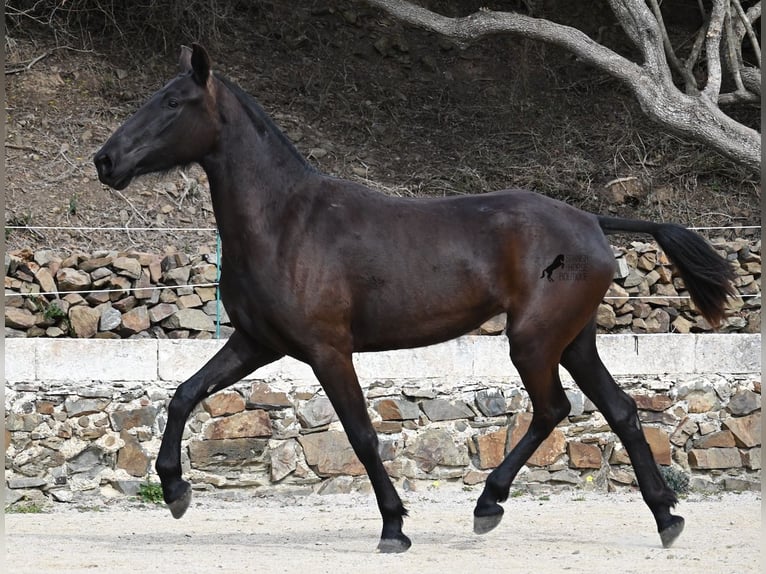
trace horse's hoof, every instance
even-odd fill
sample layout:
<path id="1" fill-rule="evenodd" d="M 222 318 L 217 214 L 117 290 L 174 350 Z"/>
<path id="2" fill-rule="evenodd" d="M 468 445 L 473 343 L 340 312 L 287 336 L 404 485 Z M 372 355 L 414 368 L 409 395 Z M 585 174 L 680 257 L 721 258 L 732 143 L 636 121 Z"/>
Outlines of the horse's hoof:
<path id="1" fill-rule="evenodd" d="M 191 486 L 187 484 L 184 492 L 179 498 L 171 502 L 168 502 L 167 505 L 172 515 L 176 519 L 181 518 L 189 507 L 192 497 L 192 491 Z"/>
<path id="2" fill-rule="evenodd" d="M 393 538 L 381 538 L 377 550 L 381 553 L 402 553 L 408 550 L 411 546 L 411 541 L 405 534 L 400 534 Z"/>
<path id="3" fill-rule="evenodd" d="M 679 516 L 672 516 L 673 520 L 671 524 L 659 532 L 662 544 L 664 548 L 670 548 L 677 538 L 682 532 L 684 528 L 685 522 L 683 518 Z"/>
<path id="4" fill-rule="evenodd" d="M 502 520 L 504 511 L 502 507 L 496 504 L 492 508 L 490 513 L 485 514 L 481 513 L 481 514 L 474 513 L 474 533 L 479 534 L 484 534 L 494 529 Z"/>

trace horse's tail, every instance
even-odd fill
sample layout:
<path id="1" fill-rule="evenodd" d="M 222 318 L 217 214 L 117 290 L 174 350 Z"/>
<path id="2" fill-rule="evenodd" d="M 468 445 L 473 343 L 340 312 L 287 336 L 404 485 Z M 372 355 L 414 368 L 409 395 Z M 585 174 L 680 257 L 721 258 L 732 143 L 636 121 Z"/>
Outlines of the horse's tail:
<path id="1" fill-rule="evenodd" d="M 621 232 L 637 232 L 651 234 L 677 268 L 695 305 L 712 326 L 718 326 L 725 317 L 726 296 L 734 296 L 736 292 L 732 283 L 735 277 L 735 273 L 730 263 L 720 256 L 703 237 L 677 224 L 653 222 L 598 216 L 599 225 L 605 234 Z"/>

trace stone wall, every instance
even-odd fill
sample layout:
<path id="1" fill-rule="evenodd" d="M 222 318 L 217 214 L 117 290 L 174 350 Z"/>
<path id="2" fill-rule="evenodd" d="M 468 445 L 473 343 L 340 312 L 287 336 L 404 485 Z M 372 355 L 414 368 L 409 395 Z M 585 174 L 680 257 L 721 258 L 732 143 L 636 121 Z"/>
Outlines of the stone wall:
<path id="1" fill-rule="evenodd" d="M 201 253 L 193 257 L 177 252 L 161 255 L 152 253 L 105 251 L 65 254 L 47 250 L 19 250 L 6 255 L 5 300 L 6 337 L 152 338 L 212 338 L 216 332 L 215 321 L 220 320 L 219 336 L 225 338 L 231 331 L 228 316 L 216 300 L 217 259 L 215 253 Z M 687 298 L 683 281 L 674 275 L 667 259 L 654 243 L 634 242 L 627 246 L 613 248 L 617 262 L 615 280 L 598 312 L 598 322 L 602 332 L 620 333 L 710 332 L 710 326 L 695 311 Z M 713 240 L 715 248 L 731 262 L 737 272 L 736 287 L 742 298 L 732 301 L 729 316 L 721 332 L 760 333 L 760 309 L 761 241 L 753 236 L 729 241 Z M 487 323 L 479 332 L 492 334 L 502 331 L 505 320 L 501 317 Z M 553 278 L 567 271 L 566 266 L 555 271 Z"/>
<path id="2" fill-rule="evenodd" d="M 222 346 L 220 341 L 18 339 L 6 341 L 5 437 L 7 504 L 28 498 L 70 502 L 135 494 L 142 483 L 157 480 L 153 467 L 166 421 L 166 407 L 175 388 Z M 452 480 L 478 485 L 520 438 L 531 420 L 530 402 L 508 358 L 506 337 L 471 336 L 428 348 L 354 356 L 387 471 L 403 487 L 425 480 Z M 647 439 L 659 463 L 686 472 L 693 488 L 712 491 L 760 489 L 761 433 L 760 335 L 603 335 L 598 338 L 602 358 L 621 386 L 637 400 Z M 363 469 L 354 455 L 328 401 L 306 365 L 285 358 L 208 399 L 190 415 L 183 441 L 183 471 L 196 490 L 235 487 L 304 488 L 327 492 L 367 487 Z M 596 410 L 562 371 L 562 378 L 573 409 L 529 461 L 515 482 L 515 488 L 546 489 L 564 486 L 599 489 L 633 488 L 634 474 L 622 445 Z"/>

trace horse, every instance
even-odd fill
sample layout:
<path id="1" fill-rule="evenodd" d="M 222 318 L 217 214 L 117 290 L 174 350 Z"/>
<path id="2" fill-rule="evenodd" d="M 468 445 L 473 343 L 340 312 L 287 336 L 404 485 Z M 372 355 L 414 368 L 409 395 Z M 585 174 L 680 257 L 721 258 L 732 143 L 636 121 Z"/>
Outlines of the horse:
<path id="1" fill-rule="evenodd" d="M 644 500 L 656 522 L 662 545 L 668 548 L 683 531 L 684 519 L 671 513 L 678 499 L 664 481 L 643 433 L 635 401 L 617 385 L 601 361 L 596 348 L 596 311 L 614 277 L 615 259 L 605 235 L 620 232 L 651 234 L 675 265 L 700 313 L 714 326 L 723 321 L 727 297 L 733 294 L 731 267 L 701 236 L 679 225 L 596 215 L 530 191 L 511 189 L 475 195 L 428 198 L 392 197 L 355 182 L 320 173 L 301 155 L 252 96 L 211 68 L 211 60 L 203 46 L 181 47 L 180 73 L 160 89 L 113 133 L 93 158 L 101 183 L 121 191 L 137 176 L 197 162 L 206 172 L 222 246 L 220 293 L 235 332 L 201 369 L 178 387 L 168 406 L 167 422 L 155 466 L 168 509 L 179 519 L 191 504 L 191 485 L 181 477 L 181 440 L 185 421 L 197 403 L 285 355 L 309 364 L 331 403 L 371 483 L 382 520 L 378 552 L 405 552 L 412 543 L 402 530 L 406 510 L 380 459 L 378 441 L 352 361 L 352 354 L 430 345 L 463 335 L 499 313 L 506 312 L 510 355 L 533 405 L 532 421 L 524 437 L 488 476 L 474 508 L 474 532 L 484 534 L 500 524 L 513 479 L 530 456 L 571 409 L 558 374 L 559 363 L 600 410 L 628 452 Z M 574 258 L 582 272 L 561 274 L 553 282 L 541 278 L 551 261 L 563 264 Z"/>

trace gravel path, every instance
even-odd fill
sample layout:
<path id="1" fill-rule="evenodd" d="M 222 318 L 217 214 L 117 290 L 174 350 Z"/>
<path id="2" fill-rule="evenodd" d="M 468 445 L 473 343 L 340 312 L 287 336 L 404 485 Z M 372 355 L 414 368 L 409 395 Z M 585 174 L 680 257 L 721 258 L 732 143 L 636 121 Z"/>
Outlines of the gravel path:
<path id="1" fill-rule="evenodd" d="M 410 514 L 404 529 L 414 542 L 409 552 L 401 555 L 376 554 L 380 523 L 373 497 L 367 494 L 252 497 L 242 492 L 211 496 L 198 494 L 183 519 L 175 521 L 163 507 L 127 502 L 87 512 L 65 504 L 45 514 L 7 514 L 5 518 L 7 563 L 14 574 L 56 572 L 106 572 L 110 574 L 143 572 L 225 573 L 253 572 L 319 574 L 415 573 L 556 572 L 712 574 L 760 572 L 761 532 L 761 496 L 756 493 L 692 496 L 682 501 L 677 509 L 686 519 L 686 530 L 671 549 L 662 549 L 651 515 L 638 494 L 600 494 L 569 492 L 547 496 L 526 495 L 508 500 L 502 525 L 484 537 L 472 534 L 472 508 L 478 492 L 445 485 L 405 495 Z"/>

